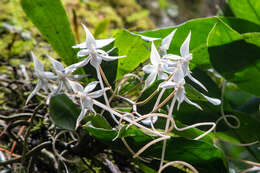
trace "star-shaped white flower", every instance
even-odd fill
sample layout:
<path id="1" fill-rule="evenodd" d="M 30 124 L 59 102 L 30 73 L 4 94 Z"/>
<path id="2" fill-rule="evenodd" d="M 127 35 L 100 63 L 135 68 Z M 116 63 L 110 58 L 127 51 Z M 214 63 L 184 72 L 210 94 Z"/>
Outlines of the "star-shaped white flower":
<path id="1" fill-rule="evenodd" d="M 161 58 L 153 42 L 152 43 L 150 56 L 150 60 L 152 64 L 146 65 L 143 68 L 143 70 L 144 72 L 149 74 L 149 75 L 145 81 L 145 89 L 152 85 L 152 84 L 155 80 L 158 75 L 158 80 L 164 80 L 168 78 L 168 76 L 166 72 L 170 71 L 169 70 L 167 67 L 167 63 L 166 63 L 165 59 Z"/>
<path id="2" fill-rule="evenodd" d="M 174 96 L 174 100 L 175 98 L 178 102 L 177 110 L 179 110 L 180 104 L 184 101 L 200 109 L 201 110 L 203 109 L 197 104 L 193 102 L 186 97 L 186 92 L 184 87 L 185 83 L 185 80 L 183 79 L 177 83 L 176 82 L 168 81 L 164 82 L 159 85 L 160 88 L 166 88 L 166 89 L 170 88 L 174 88 L 176 92 Z"/>
<path id="3" fill-rule="evenodd" d="M 167 56 L 167 58 L 178 62 L 178 64 L 181 64 L 184 75 L 185 76 L 189 77 L 192 81 L 198 85 L 206 91 L 207 91 L 206 87 L 200 82 L 191 75 L 191 70 L 190 72 L 189 65 L 191 59 L 192 61 L 192 55 L 189 51 L 189 47 L 191 36 L 191 31 L 183 43 L 180 49 L 180 52 L 181 56 L 171 54 L 170 56 Z"/>
<path id="4" fill-rule="evenodd" d="M 65 86 L 66 89 L 71 90 L 70 80 L 75 80 L 80 78 L 80 76 L 78 75 L 72 75 L 73 72 L 80 67 L 84 66 L 86 64 L 83 62 L 82 61 L 71 65 L 65 68 L 63 66 L 60 62 L 56 60 L 49 56 L 48 56 L 52 64 L 54 70 L 58 77 L 58 88 L 51 94 L 58 93 L 59 93 L 61 89 Z"/>
<path id="5" fill-rule="evenodd" d="M 105 89 L 92 92 L 95 88 L 96 86 L 99 82 L 96 81 L 89 83 L 84 89 L 82 85 L 77 82 L 74 82 L 72 81 L 70 82 L 73 90 L 76 96 L 80 98 L 81 111 L 80 115 L 79 115 L 77 120 L 76 127 L 78 127 L 80 123 L 80 122 L 84 117 L 87 111 L 88 110 L 94 113 L 96 113 L 93 107 L 93 99 L 97 98 L 103 95 L 105 91 L 109 89 L 110 88 L 105 88 Z"/>
<path id="6" fill-rule="evenodd" d="M 109 54 L 101 49 L 99 49 L 109 44 L 114 41 L 114 38 L 105 39 L 101 40 L 95 40 L 94 36 L 91 33 L 86 26 L 82 24 L 86 34 L 86 41 L 76 45 L 72 47 L 74 48 L 78 48 L 82 49 L 78 52 L 77 56 L 79 57 L 83 57 L 89 55 L 86 59 L 83 60 L 85 65 L 90 61 L 91 65 L 95 67 L 95 68 L 99 66 L 101 64 L 102 60 L 107 61 L 112 61 L 125 56 L 109 56 Z"/>
<path id="7" fill-rule="evenodd" d="M 58 77 L 53 74 L 54 73 L 49 72 L 45 72 L 44 70 L 44 66 L 42 64 L 34 54 L 35 53 L 31 52 L 31 56 L 33 60 L 34 64 L 34 73 L 38 79 L 36 86 L 32 92 L 28 97 L 25 104 L 27 104 L 32 97 L 41 89 L 44 89 L 47 93 L 47 91 L 52 89 L 48 83 L 48 81 L 52 79 L 56 79 Z"/>

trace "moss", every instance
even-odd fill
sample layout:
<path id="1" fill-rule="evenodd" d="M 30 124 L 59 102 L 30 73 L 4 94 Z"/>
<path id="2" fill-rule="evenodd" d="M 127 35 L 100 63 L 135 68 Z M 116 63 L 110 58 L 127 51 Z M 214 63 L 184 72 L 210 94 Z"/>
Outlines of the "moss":
<path id="1" fill-rule="evenodd" d="M 34 46 L 33 41 L 31 40 L 27 41 L 19 40 L 17 41 L 15 41 L 11 49 L 11 55 L 16 55 L 23 56 L 32 50 Z"/>
<path id="2" fill-rule="evenodd" d="M 149 13 L 145 10 L 138 4 L 137 4 L 135 0 L 103 0 L 89 1 L 84 3 L 80 3 L 76 1 L 62 0 L 65 5 L 67 13 L 71 21 L 73 17 L 72 12 L 74 8 L 79 19 L 79 23 L 85 23 L 89 27 L 92 32 L 96 30 L 100 23 L 106 20 L 110 21 L 108 29 L 105 33 L 100 35 L 102 37 L 108 36 L 108 37 L 112 35 L 114 29 L 126 28 L 132 30 L 146 30 L 151 29 L 155 27 L 154 23 L 149 18 Z M 84 31 L 81 28 L 80 30 L 81 41 L 84 41 Z M 132 19 L 129 21 L 128 19 Z"/>

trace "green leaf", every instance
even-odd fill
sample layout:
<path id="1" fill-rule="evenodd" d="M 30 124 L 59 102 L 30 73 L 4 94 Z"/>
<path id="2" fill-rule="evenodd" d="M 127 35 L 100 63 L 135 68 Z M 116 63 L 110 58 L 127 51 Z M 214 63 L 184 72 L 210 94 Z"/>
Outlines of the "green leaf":
<path id="1" fill-rule="evenodd" d="M 138 163 L 137 163 L 142 171 L 145 173 L 156 173 L 158 172 L 153 169 L 149 167 L 145 164 L 141 162 L 140 162 Z"/>
<path id="2" fill-rule="evenodd" d="M 207 172 L 210 170 L 217 173 L 222 172 L 224 173 L 227 172 L 227 162 L 225 157 L 222 151 L 213 145 L 202 141 L 189 140 L 184 138 L 178 138 L 170 138 L 167 143 L 166 156 L 166 160 L 170 161 L 177 160 L 181 160 L 187 162 L 191 164 L 202 173 Z M 89 121 L 84 127 L 89 133 L 113 148 L 121 152 L 127 149 L 121 144 L 123 143 L 119 144 L 119 140 L 112 141 L 117 134 L 117 130 L 110 130 L 106 129 L 98 128 L 94 126 Z M 134 126 L 130 126 L 130 128 L 126 129 L 123 136 L 131 147 L 133 149 L 136 151 L 149 142 L 154 139 L 152 137 L 145 134 L 139 129 Z M 141 156 L 150 157 L 160 160 L 162 148 L 162 143 L 156 143 L 147 149 Z"/>
<path id="3" fill-rule="evenodd" d="M 21 0 L 21 4 L 25 13 L 33 23 L 39 30 L 45 39 L 50 43 L 52 47 L 58 54 L 63 61 L 68 65 L 77 62 L 76 55 L 76 50 L 71 47 L 76 44 L 70 26 L 69 22 L 62 4 L 60 0 Z"/>
<path id="4" fill-rule="evenodd" d="M 240 88 L 246 91 L 256 95 L 260 95 L 260 69 L 259 71 L 260 64 L 260 60 L 259 33 L 243 34 L 241 35 L 226 25 L 225 30 L 218 22 L 212 30 L 209 35 L 208 40 L 210 59 L 213 66 L 217 71 L 229 81 L 236 83 Z"/>
<path id="5" fill-rule="evenodd" d="M 90 135 L 94 136 L 98 139 L 106 141 L 112 141 L 117 135 L 117 131 L 115 130 L 110 129 L 106 129 L 98 127 L 96 127 L 90 122 L 87 123 L 87 124 L 82 127 L 90 133 Z"/>
<path id="6" fill-rule="evenodd" d="M 145 36 L 159 38 L 163 38 L 169 34 L 175 29 L 177 29 L 170 46 L 168 53 L 179 54 L 180 47 L 190 31 L 191 31 L 190 51 L 193 55 L 193 59 L 191 60 L 191 64 L 190 68 L 192 69 L 197 66 L 206 69 L 211 66 L 207 46 L 207 42 L 208 36 L 210 32 L 217 22 L 221 27 L 225 28 L 228 26 L 234 29 L 239 33 L 260 32 L 260 28 L 259 25 L 253 23 L 245 20 L 229 17 L 209 17 L 207 18 L 201 18 L 188 21 L 178 26 L 169 28 L 161 29 L 139 33 Z M 220 33 L 225 35 L 225 29 Z"/>
<path id="7" fill-rule="evenodd" d="M 242 39 L 242 37 L 241 35 L 226 24 L 224 22 L 220 21 L 221 22 L 216 23 L 209 34 L 209 36 L 207 42 L 207 46 L 210 47 L 225 44 L 227 43 L 227 40 L 231 42 L 232 41 L 234 41 Z"/>
<path id="8" fill-rule="evenodd" d="M 111 127 L 105 118 L 101 115 L 99 114 L 95 114 L 97 115 L 92 115 L 90 119 L 93 126 L 101 128 L 110 130 L 112 129 Z"/>
<path id="9" fill-rule="evenodd" d="M 179 160 L 187 162 L 194 166 L 200 173 L 207 172 L 210 170 L 217 173 L 221 172 L 226 173 L 224 172 L 229 172 L 227 168 L 227 161 L 223 152 L 218 148 L 211 144 L 206 143 L 202 141 L 190 140 L 183 138 L 179 137 L 177 138 L 172 138 L 168 140 L 167 141 L 166 152 L 165 159 L 169 161 Z M 159 158 L 160 158 L 161 155 L 162 145 L 161 143 L 155 143 L 157 144 L 153 145 L 144 152 L 141 156 L 153 156 Z"/>
<path id="10" fill-rule="evenodd" d="M 258 0 L 228 0 L 228 3 L 232 11 L 236 17 L 248 20 L 249 21 L 259 24 L 260 24 L 260 1 Z"/>
<path id="11" fill-rule="evenodd" d="M 76 129 L 75 128 L 77 118 L 80 113 L 80 110 L 77 105 L 70 100 L 65 94 L 61 94 L 51 97 L 49 107 L 50 115 L 55 124 L 59 127 L 63 129 L 72 130 Z"/>
<path id="12" fill-rule="evenodd" d="M 148 59 L 150 55 L 150 43 L 145 42 L 145 41 L 138 36 L 134 35 L 129 32 L 125 30 L 123 30 L 118 33 L 117 32 L 116 39 L 114 45 L 114 46 L 118 48 L 118 54 L 121 56 L 127 56 L 127 57 L 119 59 L 118 62 L 117 71 L 117 75 L 116 79 L 120 79 L 123 75 L 132 71 L 133 70 Z"/>
<path id="13" fill-rule="evenodd" d="M 191 53 L 193 54 L 193 58 L 191 62 L 191 69 L 197 66 L 206 69 L 211 67 L 207 46 L 208 35 L 217 22 L 224 28 L 229 27 L 234 27 L 238 33 L 242 33 L 255 32 L 260 31 L 260 27 L 253 23 L 246 20 L 234 18 L 218 17 L 210 17 L 208 18 L 202 18 L 188 21 L 176 27 L 167 28 L 144 32 L 139 34 L 150 37 L 159 38 L 163 38 L 170 34 L 173 30 L 177 28 L 177 32 L 174 36 L 168 52 L 169 53 L 179 54 L 180 47 L 190 31 L 192 32 L 191 38 L 190 49 Z M 116 40 L 114 45 L 118 48 L 118 54 L 122 56 L 124 55 L 128 56 L 125 58 L 118 59 L 117 80 L 125 74 L 130 72 L 140 65 L 142 63 L 149 59 L 150 51 L 150 44 L 138 36 L 132 34 L 125 30 L 123 30 L 116 34 Z M 220 33 L 225 35 L 225 29 Z"/>
<path id="14" fill-rule="evenodd" d="M 107 19 L 105 19 L 99 23 L 95 29 L 94 33 L 94 37 L 97 38 L 101 35 L 102 35 L 102 34 L 106 36 L 108 28 L 109 28 L 110 21 L 107 17 Z"/>

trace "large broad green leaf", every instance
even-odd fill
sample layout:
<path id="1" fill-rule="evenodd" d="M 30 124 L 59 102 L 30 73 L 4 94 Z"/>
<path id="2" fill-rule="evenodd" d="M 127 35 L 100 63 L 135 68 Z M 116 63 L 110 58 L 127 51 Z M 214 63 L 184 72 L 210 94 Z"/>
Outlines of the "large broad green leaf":
<path id="1" fill-rule="evenodd" d="M 58 95 L 51 97 L 49 108 L 50 114 L 52 119 L 57 126 L 63 129 L 74 130 L 75 128 L 77 118 L 80 113 L 80 110 L 77 105 L 70 100 L 65 94 L 62 94 Z"/>
<path id="2" fill-rule="evenodd" d="M 200 141 L 190 140 L 183 138 L 171 138 L 171 139 L 167 141 L 167 143 L 165 159 L 169 161 L 176 160 L 181 160 L 189 163 L 193 165 L 200 173 L 207 172 L 211 169 L 211 172 L 229 172 L 227 168 L 227 162 L 225 158 L 224 154 L 221 150 L 214 146 L 210 144 Z M 157 143 L 146 150 L 143 154 L 143 156 L 149 156 L 153 155 L 155 157 L 160 158 L 162 146 L 162 144 L 158 143 Z"/>
<path id="3" fill-rule="evenodd" d="M 211 17 L 207 18 L 202 18 L 188 21 L 178 26 L 169 28 L 161 29 L 140 33 L 141 35 L 158 38 L 163 38 L 169 34 L 175 29 L 178 29 L 174 36 L 172 42 L 168 51 L 168 53 L 172 53 L 179 54 L 179 50 L 181 45 L 187 36 L 190 31 L 191 31 L 190 51 L 193 55 L 193 59 L 191 60 L 191 64 L 190 68 L 192 69 L 196 66 L 204 67 L 206 68 L 210 66 L 209 56 L 207 48 L 207 43 L 208 35 L 217 22 L 224 28 L 228 25 L 230 27 L 235 29 L 239 33 L 260 32 L 260 27 L 254 23 L 241 19 L 226 17 Z M 222 34 L 225 34 L 225 30 L 224 30 Z"/>
<path id="4" fill-rule="evenodd" d="M 260 69 L 259 71 L 260 64 L 260 33 L 240 34 L 235 31 L 231 28 L 227 26 L 225 28 L 219 23 L 217 23 L 212 30 L 209 35 L 208 40 L 208 47 L 211 62 L 214 68 L 222 75 L 228 80 L 235 83 L 242 89 L 246 91 L 256 95 L 260 95 Z"/>
<path id="5" fill-rule="evenodd" d="M 166 160 L 171 161 L 176 160 L 180 160 L 185 161 L 191 164 L 202 173 L 207 172 L 210 170 L 217 173 L 222 172 L 228 172 L 227 167 L 227 162 L 225 157 L 222 151 L 213 145 L 202 141 L 189 140 L 184 138 L 177 137 L 169 139 L 167 143 L 166 156 Z M 118 151 L 122 152 L 126 150 L 122 144 L 123 143 L 119 144 L 120 140 L 119 139 L 112 141 L 117 134 L 117 130 L 111 130 L 105 129 L 98 127 L 92 126 L 94 125 L 90 122 L 83 128 L 89 132 L 89 133 L 113 148 L 117 148 Z M 126 139 L 128 143 L 135 151 L 139 149 L 153 139 L 153 137 L 146 135 L 140 130 L 134 126 L 130 126 L 130 128 L 125 130 L 122 135 Z M 153 145 L 144 152 L 142 156 L 155 158 L 160 160 L 162 148 L 162 143 L 158 143 Z"/>
<path id="6" fill-rule="evenodd" d="M 228 3 L 232 11 L 236 17 L 248 20 L 249 21 L 259 24 L 260 24 L 260 1 L 258 0 L 228 0 Z"/>
<path id="7" fill-rule="evenodd" d="M 239 33 L 257 32 L 260 31 L 260 27 L 258 25 L 243 19 L 220 17 L 210 17 L 208 18 L 204 18 L 192 20 L 186 22 L 179 26 L 161 29 L 144 32 L 139 34 L 150 37 L 161 39 L 168 35 L 175 29 L 177 29 L 176 33 L 169 48 L 168 53 L 172 53 L 179 54 L 179 50 L 181 45 L 187 36 L 190 31 L 192 33 L 190 46 L 190 50 L 193 54 L 193 58 L 191 62 L 191 69 L 197 66 L 204 68 L 210 67 L 210 63 L 208 51 L 207 46 L 207 41 L 208 35 L 216 23 L 220 23 L 224 28 L 227 25 L 234 28 Z M 123 58 L 118 61 L 117 75 L 117 80 L 123 75 L 130 72 L 140 65 L 143 62 L 149 59 L 150 51 L 150 44 L 137 35 L 132 34 L 125 30 L 121 30 L 116 36 L 115 46 L 118 48 L 118 55 L 125 55 L 128 57 Z"/>
<path id="8" fill-rule="evenodd" d="M 118 60 L 117 74 L 117 79 L 119 79 L 125 74 L 130 72 L 140 65 L 142 63 L 148 59 L 150 54 L 150 44 L 146 42 L 138 36 L 134 35 L 129 32 L 125 30 L 123 30 L 118 33 L 117 32 L 116 39 L 114 45 L 114 46 L 118 48 L 118 54 L 121 56 L 127 56 L 124 58 L 122 58 Z"/>
<path id="9" fill-rule="evenodd" d="M 21 4 L 26 14 L 34 24 L 39 30 L 45 39 L 50 43 L 52 47 L 66 64 L 69 65 L 76 62 L 76 50 L 71 48 L 75 43 L 74 37 L 71 30 L 69 22 L 62 4 L 60 0 L 21 0 Z"/>

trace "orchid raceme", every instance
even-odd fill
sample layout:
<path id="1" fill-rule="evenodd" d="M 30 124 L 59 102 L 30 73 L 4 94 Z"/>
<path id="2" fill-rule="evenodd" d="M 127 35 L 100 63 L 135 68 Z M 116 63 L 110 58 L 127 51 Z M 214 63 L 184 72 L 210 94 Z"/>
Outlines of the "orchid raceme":
<path id="1" fill-rule="evenodd" d="M 80 57 L 89 56 L 83 60 L 83 61 L 85 65 L 90 61 L 90 64 L 94 67 L 99 67 L 100 63 L 101 65 L 102 60 L 107 61 L 112 61 L 125 56 L 109 56 L 109 54 L 101 49 L 100 48 L 104 47 L 114 41 L 114 39 L 113 38 L 100 40 L 95 40 L 94 36 L 91 33 L 88 29 L 83 23 L 82 25 L 86 34 L 86 41 L 76 45 L 72 47 L 74 48 L 78 48 L 82 49 L 78 52 L 77 56 Z"/>
<path id="2" fill-rule="evenodd" d="M 109 89 L 110 88 L 107 88 L 100 90 L 92 92 L 96 87 L 98 83 L 99 82 L 95 81 L 90 83 L 84 88 L 83 87 L 80 83 L 76 82 L 70 82 L 73 90 L 75 94 L 75 96 L 80 98 L 81 113 L 80 114 L 78 117 L 76 125 L 76 127 L 78 127 L 80 122 L 84 117 L 87 111 L 88 110 L 94 113 L 96 113 L 94 109 L 93 108 L 93 99 L 100 97 L 104 94 L 105 91 Z"/>
<path id="3" fill-rule="evenodd" d="M 33 52 L 31 52 L 31 56 L 33 60 L 34 64 L 34 73 L 38 79 L 38 81 L 35 88 L 32 92 L 28 97 L 25 104 L 27 104 L 32 97 L 41 89 L 43 89 L 47 92 L 48 90 L 52 90 L 52 88 L 48 82 L 48 81 L 52 79 L 56 79 L 58 77 L 51 72 L 46 72 L 44 71 L 44 67 L 37 57 L 35 56 Z"/>

